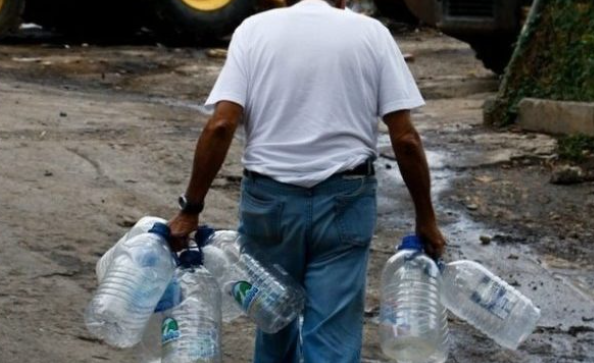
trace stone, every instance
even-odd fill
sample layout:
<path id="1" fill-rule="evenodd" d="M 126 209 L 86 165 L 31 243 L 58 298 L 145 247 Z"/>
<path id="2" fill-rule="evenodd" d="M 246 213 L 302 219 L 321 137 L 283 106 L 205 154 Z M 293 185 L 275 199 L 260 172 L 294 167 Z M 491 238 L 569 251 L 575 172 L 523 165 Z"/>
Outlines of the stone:
<path id="1" fill-rule="evenodd" d="M 479 209 L 477 208 L 479 208 L 477 204 L 467 204 L 466 207 L 468 210 L 475 211 Z"/>
<path id="2" fill-rule="evenodd" d="M 483 121 L 485 125 L 489 126 L 496 125 L 498 120 L 498 115 L 494 111 L 497 106 L 497 100 L 496 96 L 489 96 L 485 101 L 483 105 Z"/>
<path id="3" fill-rule="evenodd" d="M 523 129 L 529 131 L 541 132 L 560 135 L 571 135 L 582 134 L 594 136 L 594 103 L 577 102 L 557 101 L 529 98 L 524 98 L 519 105 L 518 125 Z"/>
<path id="4" fill-rule="evenodd" d="M 449 77 L 445 77 L 438 80 L 424 80 L 419 83 L 419 87 L 424 98 L 429 100 L 434 99 L 444 99 L 461 98 L 482 93 L 489 93 L 498 91 L 499 83 L 497 79 L 487 78 L 473 78 L 454 76 Z"/>
<path id="5" fill-rule="evenodd" d="M 482 245 L 489 245 L 491 242 L 492 238 L 488 236 L 485 235 L 481 235 L 479 238 L 480 241 Z"/>
<path id="6" fill-rule="evenodd" d="M 580 183 L 585 181 L 585 176 L 584 172 L 580 167 L 568 165 L 561 165 L 557 166 L 553 169 L 550 182 L 553 184 L 565 185 L 572 184 Z"/>
<path id="7" fill-rule="evenodd" d="M 206 54 L 209 58 L 222 59 L 226 59 L 228 52 L 228 50 L 226 49 L 216 48 L 213 48 L 206 50 Z"/>

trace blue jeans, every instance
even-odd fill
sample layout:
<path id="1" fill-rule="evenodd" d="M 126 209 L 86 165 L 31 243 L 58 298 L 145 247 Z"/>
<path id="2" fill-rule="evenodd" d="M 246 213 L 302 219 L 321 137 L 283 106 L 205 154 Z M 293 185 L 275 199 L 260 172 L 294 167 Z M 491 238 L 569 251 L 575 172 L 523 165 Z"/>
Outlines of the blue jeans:
<path id="1" fill-rule="evenodd" d="M 360 361 L 362 340 L 366 271 L 370 244 L 374 231 L 376 219 L 376 198 L 377 180 L 373 177 L 334 176 L 312 188 L 306 188 L 280 183 L 266 177 L 249 175 L 242 180 L 239 230 L 244 236 L 244 248 L 261 260 L 280 264 L 293 278 L 304 286 L 307 296 L 302 327 L 297 320 L 276 334 L 257 332 L 254 363 L 355 363 Z"/>

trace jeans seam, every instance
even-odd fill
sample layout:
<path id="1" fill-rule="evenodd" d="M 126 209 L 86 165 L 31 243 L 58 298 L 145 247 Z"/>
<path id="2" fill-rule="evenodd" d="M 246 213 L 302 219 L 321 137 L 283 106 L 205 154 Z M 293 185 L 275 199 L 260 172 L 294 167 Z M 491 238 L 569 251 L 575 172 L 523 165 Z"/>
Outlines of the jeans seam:
<path id="1" fill-rule="evenodd" d="M 308 196 L 307 198 L 306 209 L 307 207 L 306 216 L 306 221 L 305 225 L 306 231 L 306 246 L 310 246 L 313 241 L 313 199 L 315 199 L 311 196 Z"/>

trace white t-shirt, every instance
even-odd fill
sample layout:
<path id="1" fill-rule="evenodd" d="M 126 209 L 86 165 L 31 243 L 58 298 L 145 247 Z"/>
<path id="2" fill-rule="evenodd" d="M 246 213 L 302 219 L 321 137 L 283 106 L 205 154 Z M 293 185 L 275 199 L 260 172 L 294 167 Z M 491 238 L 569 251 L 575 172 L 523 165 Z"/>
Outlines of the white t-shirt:
<path id="1" fill-rule="evenodd" d="M 231 101 L 244 107 L 244 127 L 247 140 L 242 161 L 246 169 L 268 176 L 280 182 L 306 187 L 312 187 L 335 173 L 351 169 L 377 154 L 378 118 L 388 113 L 422 106 L 424 102 L 402 55 L 389 31 L 377 20 L 352 12 L 334 8 L 321 0 L 304 0 L 292 7 L 267 11 L 246 19 L 234 33 L 225 65 L 206 103 L 211 105 L 221 101 Z"/>

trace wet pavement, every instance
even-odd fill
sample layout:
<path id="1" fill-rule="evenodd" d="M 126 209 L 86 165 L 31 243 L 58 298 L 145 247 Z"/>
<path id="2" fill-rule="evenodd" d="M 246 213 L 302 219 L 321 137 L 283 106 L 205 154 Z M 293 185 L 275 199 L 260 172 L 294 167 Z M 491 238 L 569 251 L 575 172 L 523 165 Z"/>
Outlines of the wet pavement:
<path id="1" fill-rule="evenodd" d="M 492 221 L 488 226 L 474 219 L 469 212 L 477 208 L 470 199 L 459 203 L 452 203 L 445 197 L 456 182 L 463 182 L 468 177 L 467 170 L 484 168 L 522 158 L 546 159 L 552 156 L 555 143 L 553 139 L 543 135 L 526 135 L 504 132 L 489 136 L 488 142 L 466 143 L 466 148 L 457 144 L 454 153 L 449 142 L 459 136 L 459 129 L 476 127 L 478 131 L 471 137 L 481 140 L 481 126 L 474 122 L 447 129 L 428 116 L 438 105 L 430 105 L 415 116 L 416 125 L 423 134 L 427 149 L 427 155 L 432 173 L 434 201 L 441 220 L 441 226 L 449 242 L 446 261 L 465 259 L 477 261 L 517 288 L 541 309 L 542 317 L 534 334 L 516 351 L 507 350 L 498 346 L 484 335 L 455 317 L 450 316 L 452 343 L 449 362 L 471 363 L 486 362 L 500 363 L 509 362 L 544 363 L 594 362 L 594 266 L 590 264 L 580 264 L 536 251 L 528 245 L 509 242 L 529 238 L 521 235 L 512 236 L 498 228 L 498 221 Z M 376 161 L 377 175 L 380 186 L 378 202 L 379 214 L 379 229 L 406 231 L 414 230 L 414 217 L 413 208 L 391 152 L 388 135 L 380 136 L 379 147 L 382 156 Z M 443 118 L 455 119 L 458 115 L 450 113 Z M 363 362 L 378 363 L 384 361 L 371 359 Z"/>
<path id="2" fill-rule="evenodd" d="M 146 214 L 169 216 L 175 212 L 175 201 L 187 179 L 195 140 L 210 111 L 199 105 L 211 89 L 224 61 L 207 57 L 204 50 L 164 48 L 150 44 L 68 45 L 61 39 L 33 39 L 0 45 L 0 156 L 4 156 L 0 199 L 3 203 L 1 269 L 0 316 L 0 363 L 55 362 L 87 363 L 97 361 L 136 362 L 131 353 L 113 350 L 90 337 L 82 324 L 82 311 L 96 285 L 93 266 L 96 260 L 131 223 Z M 548 164 L 554 163 L 556 141 L 550 137 L 507 130 L 491 130 L 482 126 L 482 103 L 497 88 L 497 79 L 477 62 L 471 49 L 465 44 L 428 30 L 397 36 L 402 52 L 415 54 L 415 61 L 409 64 L 429 104 L 414 115 L 425 144 L 432 169 L 434 196 L 441 225 L 450 242 L 447 260 L 466 258 L 477 260 L 522 291 L 543 309 L 543 317 L 536 332 L 515 352 L 504 350 L 461 320 L 451 317 L 452 347 L 449 363 L 594 363 L 593 248 L 594 183 L 563 188 L 549 185 Z M 401 236 L 414 230 L 412 206 L 397 169 L 386 135 L 380 139 L 381 158 L 376 163 L 380 184 L 379 221 L 370 261 L 363 363 L 385 363 L 377 338 L 378 285 L 381 269 Z M 224 166 L 209 194 L 203 221 L 219 227 L 236 226 L 238 191 L 242 168 L 240 143 L 234 143 Z M 224 327 L 224 362 L 250 362 L 254 326 L 243 318 Z"/>

